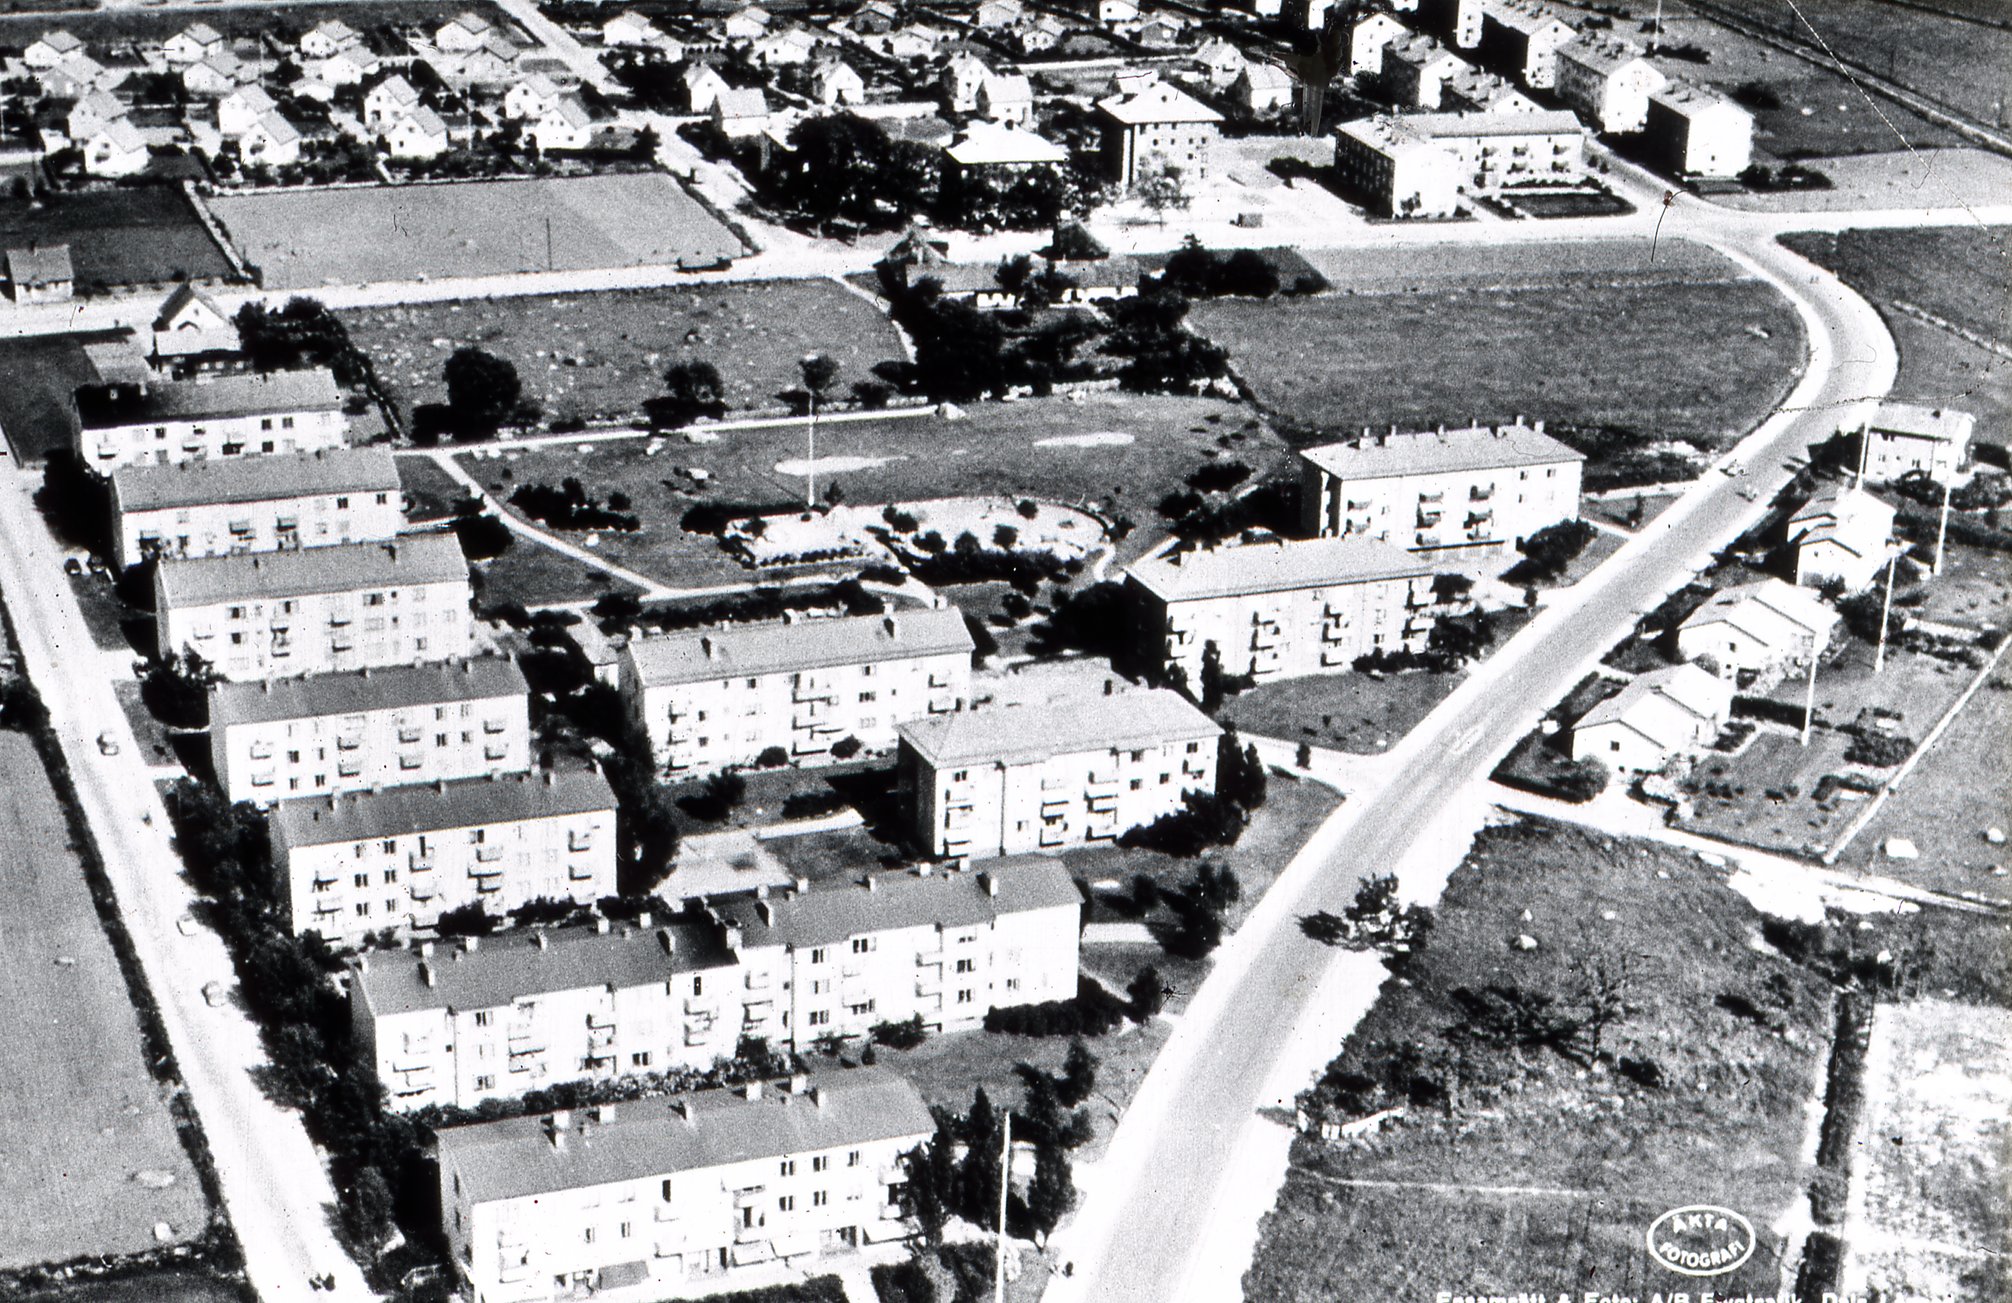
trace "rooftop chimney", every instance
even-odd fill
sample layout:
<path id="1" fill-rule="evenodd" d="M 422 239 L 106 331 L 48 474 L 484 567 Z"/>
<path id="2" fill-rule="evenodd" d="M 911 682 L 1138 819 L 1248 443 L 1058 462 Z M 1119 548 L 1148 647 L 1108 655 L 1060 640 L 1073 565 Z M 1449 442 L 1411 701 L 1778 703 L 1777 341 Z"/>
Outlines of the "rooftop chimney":
<path id="1" fill-rule="evenodd" d="M 695 1113 L 689 1096 L 681 1096 L 673 1101 L 672 1107 L 675 1113 L 689 1126 L 695 1125 L 696 1121 Z"/>
<path id="2" fill-rule="evenodd" d="M 425 959 L 429 959 L 434 955 L 435 943 L 431 941 L 426 941 L 421 943 L 419 950 L 420 956 Z"/>
<path id="3" fill-rule="evenodd" d="M 639 911 L 637 922 L 640 929 L 647 930 L 652 926 L 653 920 L 652 914 L 647 910 Z"/>
<path id="4" fill-rule="evenodd" d="M 896 617 L 891 614 L 885 617 L 884 624 L 886 632 L 890 638 L 899 638 L 899 625 Z"/>
<path id="5" fill-rule="evenodd" d="M 555 785 L 555 773 L 549 769 L 543 772 L 544 782 L 547 787 L 551 787 Z"/>
<path id="6" fill-rule="evenodd" d="M 603 1103 L 593 1110 L 594 1119 L 599 1123 L 606 1124 L 615 1121 L 617 1113 L 616 1106 L 612 1103 Z"/>
<path id="7" fill-rule="evenodd" d="M 544 951 L 548 946 L 548 940 L 546 934 L 542 929 L 533 933 L 532 940 L 533 945 L 540 951 Z"/>
<path id="8" fill-rule="evenodd" d="M 369 956 L 366 952 L 358 956 L 357 962 L 356 966 L 359 972 L 369 972 Z"/>
<path id="9" fill-rule="evenodd" d="M 870 871 L 864 876 L 862 884 L 868 892 L 877 892 L 877 876 Z"/>
<path id="10" fill-rule="evenodd" d="M 989 871 L 981 875 L 987 896 L 996 897 L 999 893 L 999 885 L 996 873 Z"/>
<path id="11" fill-rule="evenodd" d="M 789 1078 L 788 1087 L 791 1094 L 796 1095 L 805 1095 L 809 1089 L 809 1079 L 807 1075 L 802 1073 L 796 1073 Z"/>
<path id="12" fill-rule="evenodd" d="M 774 913 L 772 904 L 764 897 L 756 901 L 756 911 L 758 916 L 765 925 L 774 926 Z"/>
<path id="13" fill-rule="evenodd" d="M 760 1080 L 753 1080 L 746 1083 L 743 1087 L 744 1098 L 750 1101 L 758 1101 L 762 1098 L 763 1084 Z"/>
<path id="14" fill-rule="evenodd" d="M 716 649 L 714 639 L 708 635 L 701 637 L 700 643 L 703 653 L 708 661 L 716 660 Z"/>
<path id="15" fill-rule="evenodd" d="M 810 879 L 800 876 L 793 879 L 793 889 L 798 894 L 802 894 L 807 893 L 810 887 Z"/>
<path id="16" fill-rule="evenodd" d="M 825 1087 L 821 1084 L 810 1088 L 809 1094 L 815 1106 L 820 1110 L 825 1107 L 827 1093 Z"/>
<path id="17" fill-rule="evenodd" d="M 428 960 L 422 959 L 418 969 L 422 981 L 429 988 L 436 986 L 436 974 L 433 966 Z"/>
<path id="18" fill-rule="evenodd" d="M 676 940 L 675 935 L 669 927 L 662 927 L 657 929 L 657 936 L 666 955 L 674 955 L 676 951 Z"/>
<path id="19" fill-rule="evenodd" d="M 769 895 L 769 888 L 768 884 L 761 884 L 757 886 L 755 894 L 758 900 L 766 900 Z"/>

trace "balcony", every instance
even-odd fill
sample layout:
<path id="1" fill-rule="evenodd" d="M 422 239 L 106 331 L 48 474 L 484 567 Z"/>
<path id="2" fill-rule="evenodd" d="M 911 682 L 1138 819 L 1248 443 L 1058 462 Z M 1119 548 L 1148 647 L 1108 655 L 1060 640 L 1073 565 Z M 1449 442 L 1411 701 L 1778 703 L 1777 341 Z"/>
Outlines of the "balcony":
<path id="1" fill-rule="evenodd" d="M 344 734 L 337 737 L 335 742 L 339 751 L 351 751 L 359 749 L 362 744 L 362 737 L 357 734 Z"/>
<path id="2" fill-rule="evenodd" d="M 402 745 L 412 745 L 420 743 L 422 739 L 422 730 L 415 728 L 400 728 L 397 732 L 397 742 Z"/>
<path id="3" fill-rule="evenodd" d="M 432 856 L 415 851 L 408 856 L 408 869 L 413 872 L 429 872 L 434 870 L 436 866 Z"/>
<path id="4" fill-rule="evenodd" d="M 479 861 L 470 866 L 469 872 L 470 876 L 479 879 L 486 879 L 498 877 L 504 872 L 503 866 L 499 863 Z"/>
<path id="5" fill-rule="evenodd" d="M 760 1206 L 766 1194 L 766 1187 L 761 1185 L 739 1188 L 733 1192 L 733 1206 L 737 1211 Z"/>

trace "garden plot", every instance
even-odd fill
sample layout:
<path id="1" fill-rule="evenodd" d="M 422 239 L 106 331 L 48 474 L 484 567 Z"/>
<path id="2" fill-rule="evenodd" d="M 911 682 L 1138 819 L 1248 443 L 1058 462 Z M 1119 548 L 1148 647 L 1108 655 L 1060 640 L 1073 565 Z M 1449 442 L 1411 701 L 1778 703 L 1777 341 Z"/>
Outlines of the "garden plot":
<path id="1" fill-rule="evenodd" d="M 1104 542 L 1104 529 L 1098 518 L 1077 509 L 1027 500 L 1025 508 L 1004 498 L 952 498 L 931 500 L 882 509 L 840 506 L 823 510 L 761 515 L 731 525 L 723 536 L 728 548 L 756 568 L 856 559 L 918 563 L 955 545 L 969 534 L 983 550 L 1044 552 L 1066 561 L 1085 559 Z"/>

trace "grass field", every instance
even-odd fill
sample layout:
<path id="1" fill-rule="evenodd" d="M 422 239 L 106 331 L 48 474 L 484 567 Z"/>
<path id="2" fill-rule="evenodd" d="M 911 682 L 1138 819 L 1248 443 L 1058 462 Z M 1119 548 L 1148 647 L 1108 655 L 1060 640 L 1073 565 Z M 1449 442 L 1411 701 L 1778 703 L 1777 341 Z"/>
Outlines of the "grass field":
<path id="1" fill-rule="evenodd" d="M 0 1269 L 64 1260 L 89 1254 L 125 1255 L 155 1246 L 154 1223 L 166 1222 L 174 1240 L 190 1240 L 206 1230 L 209 1207 L 174 1125 L 163 1089 L 150 1074 L 123 975 L 97 916 L 56 797 L 31 740 L 18 733 L 0 731 L 0 815 L 8 889 L 0 906 L 0 985 L 9 995 L 0 1005 L 0 1037 L 11 1048 L 0 1060 L 0 1095 L 15 1123 L 0 1142 L 0 1205 L 10 1210 L 7 1231 L 0 1238 Z"/>
<path id="2" fill-rule="evenodd" d="M 1797 253 L 1829 269 L 1891 314 L 1895 304 L 1912 305 L 1998 342 L 2012 344 L 2012 300 L 2006 296 L 2012 278 L 2012 227 L 1961 227 L 1900 231 L 1851 230 L 1836 234 L 1809 233 L 1786 236 L 1782 242 Z"/>
<path id="3" fill-rule="evenodd" d="M 309 289 L 328 284 L 480 276 L 551 270 L 573 271 L 664 263 L 706 268 L 744 253 L 743 243 L 665 174 L 643 173 L 591 177 L 228 195 L 211 198 L 208 205 L 249 265 L 259 268 L 268 289 Z"/>
<path id="4" fill-rule="evenodd" d="M 1247 733 L 1361 754 L 1386 752 L 1460 684 L 1465 673 L 1442 673 L 1420 670 L 1387 675 L 1380 679 L 1356 673 L 1312 677 L 1265 685 L 1236 695 L 1225 708 L 1222 719 Z"/>
<path id="5" fill-rule="evenodd" d="M 14 1303 L 246 1303 L 248 1291 L 200 1275 L 171 1269 L 147 1272 L 104 1281 L 73 1281 L 59 1286 L 31 1289 L 14 1299 Z"/>
<path id="6" fill-rule="evenodd" d="M 1852 1258 L 1845 1277 L 1852 1288 L 1870 1287 L 1889 1297 L 2012 1298 L 2012 1276 L 2004 1252 L 2012 1237 L 2012 1219 L 2005 1199 L 2007 1155 L 2012 1155 L 2012 1012 L 1972 1005 L 1924 1000 L 1877 1009 L 1867 1064 L 1867 1100 L 1860 1151 L 1866 1158 L 1856 1175 L 1865 1202 L 1862 1229 L 1846 1230 Z"/>
<path id="7" fill-rule="evenodd" d="M 1227 347 L 1237 371 L 1267 407 L 1328 437 L 1397 425 L 1412 428 L 1507 420 L 1519 414 L 1558 425 L 1615 425 L 1638 433 L 1640 446 L 1671 440 L 1714 449 L 1754 427 L 1790 387 L 1805 358 L 1801 328 L 1788 304 L 1762 283 L 1738 280 L 1600 284 L 1582 283 L 1508 290 L 1454 289 L 1396 293 L 1326 295 L 1284 303 L 1222 299 L 1197 304 L 1191 317 L 1196 329 Z M 1588 483 L 1596 483 L 1612 456 L 1597 452 L 1587 468 Z"/>
<path id="8" fill-rule="evenodd" d="M 1422 245 L 1406 249 L 1399 259 L 1380 249 L 1309 249 L 1302 254 L 1341 292 L 1411 292 L 1425 290 L 1545 288 L 1733 280 L 1745 276 L 1738 266 L 1705 246 L 1677 239 L 1659 241 L 1652 263 L 1646 246 L 1633 240 L 1595 240 L 1533 243 L 1506 247 L 1465 244 Z"/>
<path id="9" fill-rule="evenodd" d="M 15 457 L 22 462 L 40 461 L 52 449 L 72 445 L 78 426 L 72 399 L 75 387 L 98 380 L 98 374 L 81 347 L 92 336 L 54 335 L 0 341 L 0 372 L 9 378 L 0 388 L 0 426 Z"/>
<path id="10" fill-rule="evenodd" d="M 1751 190 L 1712 195 L 1712 202 L 1721 206 L 1760 212 L 1837 212 L 1887 208 L 1967 207 L 1995 204 L 2012 183 L 2012 159 L 1977 148 L 1948 148 L 1913 151 L 1897 148 L 1886 152 L 1825 158 L 1816 166 L 1829 181 L 1829 187 L 1763 191 Z"/>
<path id="11" fill-rule="evenodd" d="M 466 496 L 466 490 L 427 456 L 401 456 L 397 462 L 407 521 L 413 524 L 433 522 L 451 517 L 453 506 Z"/>
<path id="12" fill-rule="evenodd" d="M 1374 1137 L 1343 1144 L 1300 1138 L 1280 1201 L 1266 1219 L 1243 1295 L 1254 1303 L 1430 1300 L 1436 1292 L 1649 1295 L 1697 1285 L 1649 1265 L 1642 1238 L 1651 1219 L 1672 1208 L 1711 1203 L 1743 1212 L 1761 1237 L 1752 1263 L 1709 1282 L 1719 1294 L 1773 1294 L 1783 1285 L 1779 1221 L 1803 1196 L 1802 1146 L 1832 1023 L 1824 984 L 1754 943 L 1761 920 L 1709 869 L 1678 851 L 1533 822 L 1486 830 L 1447 886 L 1429 942 L 1358 1025 L 1315 1096 L 1345 1117 L 1397 1103 L 1406 1116 Z M 1506 1045 L 1472 1009 L 1483 996 L 1577 1009 L 1599 971 L 1622 981 L 1625 1013 L 1603 1031 L 1602 1050 L 1636 1065 L 1630 1077 L 1593 1058 L 1582 1038 L 1575 1058 L 1537 1044 Z M 1511 945 L 1520 934 L 1536 940 L 1534 950 Z"/>
<path id="13" fill-rule="evenodd" d="M 807 353 L 823 352 L 842 364 L 841 386 L 870 377 L 873 364 L 902 356 L 895 327 L 868 301 L 828 281 L 782 281 L 663 290 L 498 299 L 356 310 L 341 314 L 354 342 L 374 359 L 380 376 L 402 408 L 446 400 L 441 368 L 455 347 L 473 345 L 513 361 L 529 395 L 542 402 L 548 416 L 595 421 L 640 420 L 644 402 L 665 392 L 664 371 L 681 360 L 707 360 L 720 370 L 730 408 L 776 407 L 778 393 L 799 383 L 798 361 Z"/>
<path id="14" fill-rule="evenodd" d="M 100 292 L 108 287 L 170 283 L 184 279 L 227 278 L 232 268 L 178 186 L 139 186 L 56 196 L 40 205 L 13 199 L 0 200 L 0 239 L 8 248 L 34 244 L 70 244 L 77 288 L 80 293 Z"/>

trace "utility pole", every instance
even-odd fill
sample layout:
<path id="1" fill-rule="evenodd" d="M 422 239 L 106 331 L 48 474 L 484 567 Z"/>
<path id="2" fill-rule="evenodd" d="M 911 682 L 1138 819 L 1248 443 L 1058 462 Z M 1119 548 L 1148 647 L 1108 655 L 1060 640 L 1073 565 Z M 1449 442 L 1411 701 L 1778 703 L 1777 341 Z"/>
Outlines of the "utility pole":
<path id="1" fill-rule="evenodd" d="M 1853 489 L 1862 489 L 1869 447 L 1869 425 L 1862 425 L 1859 434 L 1860 449 Z"/>
<path id="2" fill-rule="evenodd" d="M 1005 1303 L 1005 1268 L 1007 1244 L 1006 1226 L 1012 1152 L 1011 1129 L 1011 1110 L 1004 1113 L 1002 1132 L 1001 1180 L 998 1207 L 997 1247 L 995 1263 L 995 1303 Z"/>
<path id="3" fill-rule="evenodd" d="M 1950 517 L 1952 485 L 1950 480 L 1945 479 L 1943 483 L 1944 491 L 1938 526 L 1938 531 L 1934 561 L 1930 574 L 1938 577 L 1943 565 L 1947 526 Z"/>
<path id="4" fill-rule="evenodd" d="M 1891 554 L 1887 568 L 1875 656 L 1875 674 L 1882 672 L 1894 578 L 1894 574 L 1900 554 L 1896 552 Z"/>
<path id="5" fill-rule="evenodd" d="M 1804 713 L 1800 736 L 1800 745 L 1806 747 L 1809 740 L 1813 718 L 1814 696 L 1818 653 L 1814 633 L 1808 642 L 1809 662 L 1809 670 Z"/>
<path id="6" fill-rule="evenodd" d="M 807 427 L 806 494 L 806 510 L 814 510 L 816 506 L 815 481 L 815 440 L 817 417 L 817 395 L 815 389 L 806 386 L 809 417 Z"/>
<path id="7" fill-rule="evenodd" d="M 547 216 L 544 220 L 546 241 L 547 271 L 554 270 L 554 244 L 551 218 Z"/>

